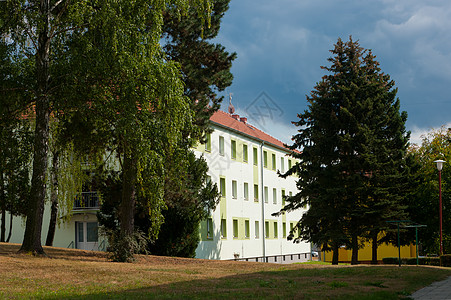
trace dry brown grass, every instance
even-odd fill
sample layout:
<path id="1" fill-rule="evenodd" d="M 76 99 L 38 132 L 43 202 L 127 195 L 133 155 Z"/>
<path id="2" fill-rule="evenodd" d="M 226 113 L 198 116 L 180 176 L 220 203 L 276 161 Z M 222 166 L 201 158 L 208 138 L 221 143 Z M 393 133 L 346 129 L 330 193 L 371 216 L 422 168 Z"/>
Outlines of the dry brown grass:
<path id="1" fill-rule="evenodd" d="M 395 299 L 406 295 L 434 281 L 439 280 L 451 275 L 451 271 L 447 269 L 421 267 L 363 266 L 356 267 L 346 266 L 309 265 L 282 265 L 246 262 L 220 261 L 149 256 L 139 256 L 135 263 L 117 263 L 109 262 L 105 253 L 45 247 L 48 257 L 34 257 L 17 253 L 19 245 L 0 243 L 0 298 L 116 298 L 257 298 L 298 298 L 303 299 L 352 298 L 371 297 L 367 299 Z"/>

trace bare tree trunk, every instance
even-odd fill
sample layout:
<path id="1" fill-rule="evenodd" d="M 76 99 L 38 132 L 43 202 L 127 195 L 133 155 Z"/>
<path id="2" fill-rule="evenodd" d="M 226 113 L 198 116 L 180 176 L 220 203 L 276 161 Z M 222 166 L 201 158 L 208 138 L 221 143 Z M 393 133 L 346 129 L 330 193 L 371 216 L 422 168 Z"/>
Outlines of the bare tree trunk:
<path id="1" fill-rule="evenodd" d="M 334 244 L 333 246 L 333 250 L 332 265 L 338 265 L 339 255 L 339 249 L 338 244 Z"/>
<path id="2" fill-rule="evenodd" d="M 355 265 L 359 264 L 358 259 L 358 249 L 359 251 L 358 243 L 358 239 L 357 235 L 353 235 L 351 238 L 352 251 L 351 264 L 351 265 Z"/>
<path id="3" fill-rule="evenodd" d="M 50 105 L 48 92 L 49 90 L 49 63 L 50 41 L 49 33 L 50 19 L 50 0 L 40 0 L 39 5 L 40 14 L 42 17 L 42 22 L 38 24 L 37 28 L 38 34 L 38 44 L 36 58 L 37 96 L 35 109 L 36 111 L 36 120 L 33 165 L 33 169 L 30 200 L 28 208 L 26 226 L 23 243 L 19 252 L 31 253 L 35 255 L 45 254 L 41 244 L 41 236 L 44 206 L 46 191 L 46 179 L 48 152 L 49 128 Z"/>
<path id="4" fill-rule="evenodd" d="M 14 217 L 12 213 L 10 215 L 10 223 L 8 236 L 6 240 L 6 241 L 8 244 L 12 235 L 13 223 L 13 217 Z"/>
<path id="5" fill-rule="evenodd" d="M 123 171 L 123 184 L 122 199 L 120 207 L 120 225 L 121 233 L 125 236 L 129 236 L 133 233 L 134 229 L 134 218 L 136 195 L 137 169 L 137 161 L 133 153 L 129 154 L 126 150 L 124 154 Z"/>
<path id="6" fill-rule="evenodd" d="M 372 233 L 372 257 L 371 264 L 378 264 L 377 252 L 378 246 L 378 232 L 376 231 Z"/>
<path id="7" fill-rule="evenodd" d="M 55 233 L 58 214 L 58 177 L 57 177 L 59 165 L 59 155 L 58 151 L 55 151 L 52 161 L 52 165 L 51 178 L 52 182 L 51 199 L 51 214 L 48 232 L 46 240 L 46 246 L 53 246 L 54 237 Z"/>

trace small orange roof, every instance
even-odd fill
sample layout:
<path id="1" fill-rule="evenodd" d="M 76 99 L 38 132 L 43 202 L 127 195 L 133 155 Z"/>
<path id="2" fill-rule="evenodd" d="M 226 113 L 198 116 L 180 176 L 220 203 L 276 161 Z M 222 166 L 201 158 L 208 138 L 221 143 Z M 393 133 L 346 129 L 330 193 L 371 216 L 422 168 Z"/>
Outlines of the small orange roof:
<path id="1" fill-rule="evenodd" d="M 288 152 L 292 151 L 286 147 L 283 142 L 271 136 L 251 125 L 247 122 L 247 118 L 241 117 L 241 121 L 239 115 L 234 115 L 218 110 L 211 116 L 210 121 L 220 126 L 225 127 L 232 130 L 240 133 L 254 138 L 282 149 Z"/>

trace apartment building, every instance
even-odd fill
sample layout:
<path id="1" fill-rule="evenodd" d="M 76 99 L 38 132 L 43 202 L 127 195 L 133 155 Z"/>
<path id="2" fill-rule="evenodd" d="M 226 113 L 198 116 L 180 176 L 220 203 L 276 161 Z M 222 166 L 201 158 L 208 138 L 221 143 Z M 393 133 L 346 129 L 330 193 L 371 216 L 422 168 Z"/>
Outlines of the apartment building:
<path id="1" fill-rule="evenodd" d="M 310 259 L 311 245 L 305 242 L 295 243 L 286 240 L 290 231 L 301 217 L 304 211 L 296 211 L 277 216 L 272 215 L 280 210 L 284 204 L 284 197 L 296 193 L 296 177 L 290 176 L 286 179 L 279 177 L 277 171 L 284 172 L 295 163 L 294 159 L 287 155 L 291 152 L 280 141 L 249 124 L 246 118 L 235 114 L 218 111 L 211 118 L 211 125 L 214 130 L 207 138 L 207 143 L 198 145 L 195 152 L 205 158 L 209 166 L 209 175 L 212 181 L 217 183 L 221 195 L 220 202 L 215 211 L 211 211 L 211 216 L 201 224 L 201 241 L 196 251 L 196 256 L 200 258 L 217 259 L 233 259 L 276 262 L 283 262 L 302 261 Z"/>
<path id="2" fill-rule="evenodd" d="M 296 162 L 288 155 L 290 151 L 284 147 L 283 143 L 251 125 L 247 123 L 247 119 L 234 114 L 218 111 L 211 117 L 211 125 L 214 130 L 208 137 L 207 144 L 199 144 L 195 150 L 198 156 L 204 156 L 209 166 L 209 175 L 211 180 L 217 183 L 221 196 L 220 202 L 209 218 L 200 224 L 201 241 L 196 251 L 196 257 L 208 259 L 243 259 L 274 262 L 283 262 L 304 261 L 310 259 L 310 245 L 303 242 L 296 244 L 286 239 L 290 231 L 302 215 L 302 211 L 287 213 L 277 217 L 271 215 L 279 211 L 284 202 L 284 196 L 296 193 L 295 176 L 283 179 L 278 176 L 277 171 L 284 172 Z M 98 222 L 96 214 L 100 207 L 97 191 L 85 191 L 74 202 L 73 215 L 69 221 L 62 220 L 55 233 L 54 246 L 59 247 L 89 250 L 106 250 L 106 242 L 98 231 Z M 13 220 L 12 243 L 22 243 L 25 224 L 21 218 L 15 217 Z M 50 217 L 50 204 L 47 203 L 44 211 L 42 235 L 42 243 L 45 243 Z"/>

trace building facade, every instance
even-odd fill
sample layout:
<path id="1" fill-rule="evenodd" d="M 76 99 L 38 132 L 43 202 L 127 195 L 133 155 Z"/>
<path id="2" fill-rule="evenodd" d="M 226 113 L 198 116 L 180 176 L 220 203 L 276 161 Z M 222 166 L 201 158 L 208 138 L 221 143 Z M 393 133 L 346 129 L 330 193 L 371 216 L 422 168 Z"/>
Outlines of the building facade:
<path id="1" fill-rule="evenodd" d="M 197 155 L 204 157 L 208 164 L 210 179 L 217 184 L 221 195 L 220 202 L 209 218 L 201 224 L 201 241 L 196 252 L 196 257 L 214 259 L 232 259 L 283 262 L 304 261 L 310 259 L 311 248 L 309 243 L 294 243 L 286 239 L 290 231 L 301 218 L 303 211 L 298 211 L 272 216 L 284 206 L 284 197 L 296 193 L 296 177 L 292 176 L 284 179 L 278 175 L 278 171 L 283 173 L 295 163 L 294 159 L 288 155 L 290 151 L 281 142 L 247 123 L 247 119 L 236 115 L 218 111 L 211 118 L 212 127 L 214 131 L 208 136 L 206 144 L 200 144 L 196 150 Z"/>
<path id="2" fill-rule="evenodd" d="M 272 215 L 280 210 L 284 203 L 284 196 L 296 193 L 296 179 L 293 175 L 284 180 L 278 176 L 277 171 L 284 172 L 296 162 L 289 155 L 290 151 L 284 147 L 283 143 L 247 123 L 245 118 L 219 111 L 211 117 L 211 125 L 214 130 L 209 136 L 206 144 L 199 144 L 195 151 L 198 156 L 203 156 L 209 165 L 209 178 L 217 184 L 221 194 L 220 202 L 209 218 L 202 222 L 200 230 L 201 240 L 196 251 L 196 257 L 208 259 L 233 259 L 275 262 L 283 262 L 304 261 L 310 259 L 311 250 L 310 244 L 301 242 L 296 244 L 286 239 L 290 231 L 301 217 L 303 211 L 285 213 L 279 216 Z M 99 234 L 96 213 L 99 209 L 99 199 L 96 191 L 83 192 L 80 198 L 75 200 L 72 218 L 57 227 L 53 246 L 89 250 L 106 250 L 106 242 Z M 13 232 L 10 243 L 22 243 L 25 222 L 16 216 L 13 220 Z M 46 205 L 43 220 L 42 243 L 45 243 L 50 217 L 50 205 Z"/>

